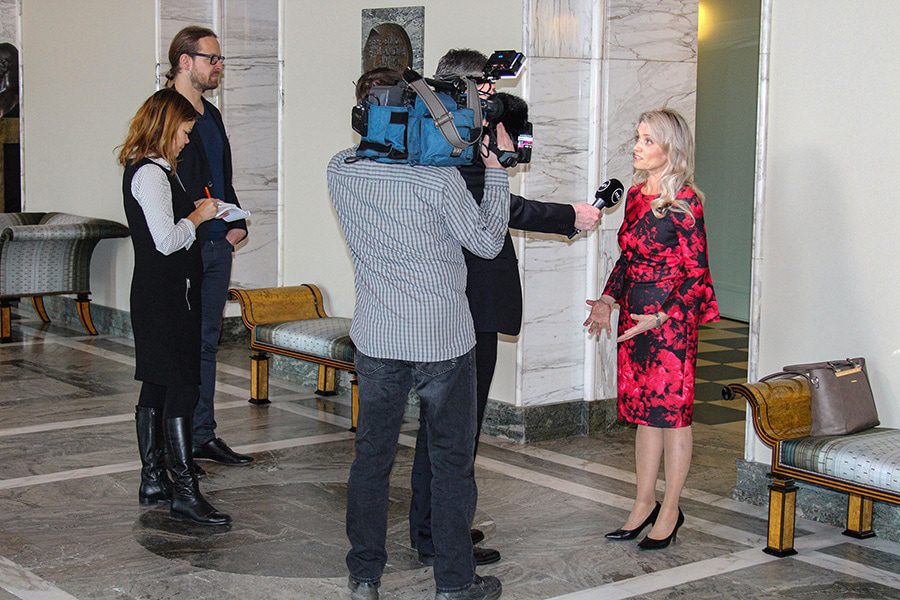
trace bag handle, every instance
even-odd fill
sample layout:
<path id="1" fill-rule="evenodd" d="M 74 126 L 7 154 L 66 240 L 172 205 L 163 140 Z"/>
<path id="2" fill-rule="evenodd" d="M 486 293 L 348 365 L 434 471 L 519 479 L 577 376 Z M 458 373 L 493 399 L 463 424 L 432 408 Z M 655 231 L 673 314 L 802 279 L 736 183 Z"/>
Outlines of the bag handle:
<path id="1" fill-rule="evenodd" d="M 760 383 L 779 378 L 787 378 L 796 376 L 800 376 L 806 379 L 810 384 L 816 388 L 819 388 L 819 379 L 816 377 L 812 377 L 808 374 L 803 372 L 780 371 L 767 375 L 759 380 Z"/>
<path id="2" fill-rule="evenodd" d="M 469 147 L 479 142 L 481 138 L 468 142 L 464 141 L 455 125 L 452 114 L 447 109 L 421 75 L 408 67 L 403 75 L 404 79 L 408 84 L 424 102 L 430 113 L 436 127 L 438 127 L 445 138 L 454 148 L 453 156 L 458 156 Z M 467 107 L 474 111 L 474 123 L 479 127 L 483 119 L 476 85 L 472 79 L 466 77 L 467 99 Z"/>

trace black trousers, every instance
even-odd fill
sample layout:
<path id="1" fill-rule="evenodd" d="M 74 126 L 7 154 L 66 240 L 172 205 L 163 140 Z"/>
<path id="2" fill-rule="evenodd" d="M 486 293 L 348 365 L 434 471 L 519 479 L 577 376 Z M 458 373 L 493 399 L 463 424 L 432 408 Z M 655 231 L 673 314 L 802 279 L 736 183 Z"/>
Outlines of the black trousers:
<path id="1" fill-rule="evenodd" d="M 420 417 L 411 481 L 412 493 L 409 516 L 411 542 L 422 555 L 435 555 L 431 534 L 432 478 L 432 467 L 428 453 L 427 427 Z M 481 431 L 491 384 L 495 372 L 498 342 L 497 332 L 483 333 L 476 332 L 475 362 L 476 368 L 476 383 L 477 417 L 474 450 L 477 456 L 478 442 Z M 477 490 L 473 490 L 473 498 L 477 498 Z M 475 507 L 473 503 L 473 516 Z"/>

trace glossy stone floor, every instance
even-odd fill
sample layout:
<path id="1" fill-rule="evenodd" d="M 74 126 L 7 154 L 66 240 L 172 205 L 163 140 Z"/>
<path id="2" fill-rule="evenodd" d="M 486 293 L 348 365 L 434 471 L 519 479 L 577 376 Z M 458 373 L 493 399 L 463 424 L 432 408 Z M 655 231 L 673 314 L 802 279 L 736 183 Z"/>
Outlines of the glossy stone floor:
<path id="1" fill-rule="evenodd" d="M 308 389 L 273 381 L 271 406 L 259 408 L 246 403 L 249 374 L 246 348 L 229 347 L 222 350 L 218 405 L 219 434 L 236 448 L 257 457 L 251 467 L 231 468 L 210 465 L 203 487 L 216 505 L 234 515 L 234 526 L 224 530 L 188 526 L 170 519 L 165 508 L 141 509 L 137 502 L 138 465 L 133 430 L 133 412 L 138 384 L 132 380 L 133 348 L 128 339 L 85 336 L 78 330 L 16 318 L 13 343 L 0 345 L 0 599 L 348 599 L 343 557 L 347 549 L 343 520 L 345 482 L 353 451 L 345 404 L 318 400 Z M 575 438 L 524 446 L 484 438 L 477 466 L 480 501 L 476 522 L 487 534 L 486 544 L 501 551 L 504 560 L 479 571 L 502 579 L 505 599 L 680 598 L 815 598 L 900 598 L 900 545 L 877 539 L 859 541 L 841 536 L 838 529 L 802 520 L 798 526 L 798 556 L 779 560 L 762 553 L 766 528 L 764 509 L 730 500 L 735 460 L 741 454 L 743 431 L 701 424 L 695 426 L 696 454 L 683 505 L 687 520 L 676 544 L 662 552 L 639 552 L 634 543 L 608 543 L 601 534 L 622 525 L 633 493 L 631 429 L 595 438 Z M 415 424 L 410 422 L 400 440 L 394 474 L 389 530 L 389 564 L 383 580 L 382 599 L 433 598 L 432 570 L 419 566 L 408 544 L 405 517 Z"/>

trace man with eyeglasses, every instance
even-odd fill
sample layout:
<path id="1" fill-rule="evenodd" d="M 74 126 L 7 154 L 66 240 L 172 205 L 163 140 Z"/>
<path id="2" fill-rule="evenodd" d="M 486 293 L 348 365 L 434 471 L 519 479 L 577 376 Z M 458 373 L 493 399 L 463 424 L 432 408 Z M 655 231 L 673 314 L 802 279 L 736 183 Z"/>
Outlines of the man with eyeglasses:
<path id="1" fill-rule="evenodd" d="M 476 452 L 496 363 L 499 333 L 516 336 L 520 331 L 522 315 L 522 296 L 517 260 L 511 237 L 507 230 L 503 247 L 494 259 L 485 259 L 463 249 L 467 271 L 466 293 L 475 328 L 475 360 L 477 409 Z M 567 204 L 533 201 L 511 193 L 508 227 L 527 231 L 566 235 L 574 227 L 584 231 L 592 229 L 600 222 L 600 211 L 589 203 Z M 412 473 L 412 495 L 409 517 L 411 545 L 417 549 L 420 562 L 430 565 L 435 553 L 431 532 L 431 464 L 427 450 L 427 429 L 420 424 Z M 483 79 L 483 72 L 489 57 L 474 49 L 455 49 L 447 52 L 438 62 L 435 79 L 474 78 L 478 83 L 478 89 L 483 98 L 495 93 L 494 83 Z M 470 193 L 480 204 L 485 188 L 485 167 L 480 161 L 472 165 L 458 167 Z M 477 565 L 487 565 L 501 560 L 500 553 L 496 549 L 474 546 L 474 558 Z M 484 541 L 484 532 L 472 528 L 471 535 L 474 544 Z"/>
<path id="2" fill-rule="evenodd" d="M 221 81 L 225 61 L 216 35 L 211 29 L 190 25 L 178 32 L 171 42 L 168 54 L 171 69 L 166 73 L 167 83 L 192 102 L 197 112 L 197 121 L 179 158 L 177 172 L 191 198 L 211 197 L 240 207 L 232 182 L 232 163 L 231 150 L 220 111 L 203 96 L 204 92 L 216 89 Z M 215 434 L 214 403 L 216 376 L 216 359 L 224 309 L 231 275 L 234 247 L 247 236 L 246 220 L 227 222 L 221 219 L 210 219 L 197 229 L 197 241 L 202 244 L 203 274 L 201 287 L 202 321 L 200 394 L 193 416 L 193 458 L 209 460 L 227 465 L 246 465 L 254 458 L 236 452 Z M 204 471 L 194 464 L 197 474 L 201 475 Z"/>

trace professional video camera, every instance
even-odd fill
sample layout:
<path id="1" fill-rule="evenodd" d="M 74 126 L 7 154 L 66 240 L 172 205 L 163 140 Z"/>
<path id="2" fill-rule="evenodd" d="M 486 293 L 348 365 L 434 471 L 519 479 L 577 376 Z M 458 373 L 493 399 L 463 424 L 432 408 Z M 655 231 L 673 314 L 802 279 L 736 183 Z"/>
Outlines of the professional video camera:
<path id="1" fill-rule="evenodd" d="M 362 138 L 353 160 L 367 158 L 381 162 L 449 166 L 472 164 L 478 159 L 481 139 L 486 132 L 489 137 L 489 147 L 506 167 L 529 161 L 533 141 L 531 124 L 527 120 L 527 105 L 524 100 L 508 94 L 495 94 L 485 99 L 480 98 L 477 87 L 481 83 L 518 75 L 526 58 L 517 51 L 496 51 L 489 58 L 482 77 L 441 80 L 426 79 L 408 68 L 403 75 L 404 80 L 393 86 L 374 86 L 364 100 L 354 107 L 352 114 L 352 127 Z M 503 122 L 517 148 L 511 152 L 500 151 L 496 141 L 496 123 Z M 486 131 L 482 124 L 486 120 L 488 124 Z"/>
<path id="2" fill-rule="evenodd" d="M 517 164 L 530 162 L 533 142 L 533 126 L 528 120 L 528 105 L 523 99 L 508 93 L 495 93 L 486 98 L 479 98 L 484 118 L 488 123 L 489 149 L 497 155 L 503 167 L 511 167 Z M 496 51 L 488 58 L 481 77 L 475 78 L 476 84 L 493 83 L 501 79 L 517 77 L 525 63 L 525 56 L 520 52 L 509 50 Z M 455 92 L 455 98 L 460 99 L 467 98 L 466 77 L 452 77 L 432 82 L 437 89 L 445 88 L 449 84 Z M 497 145 L 496 126 L 499 122 L 503 124 L 516 146 L 516 150 L 512 152 L 501 151 Z"/>

